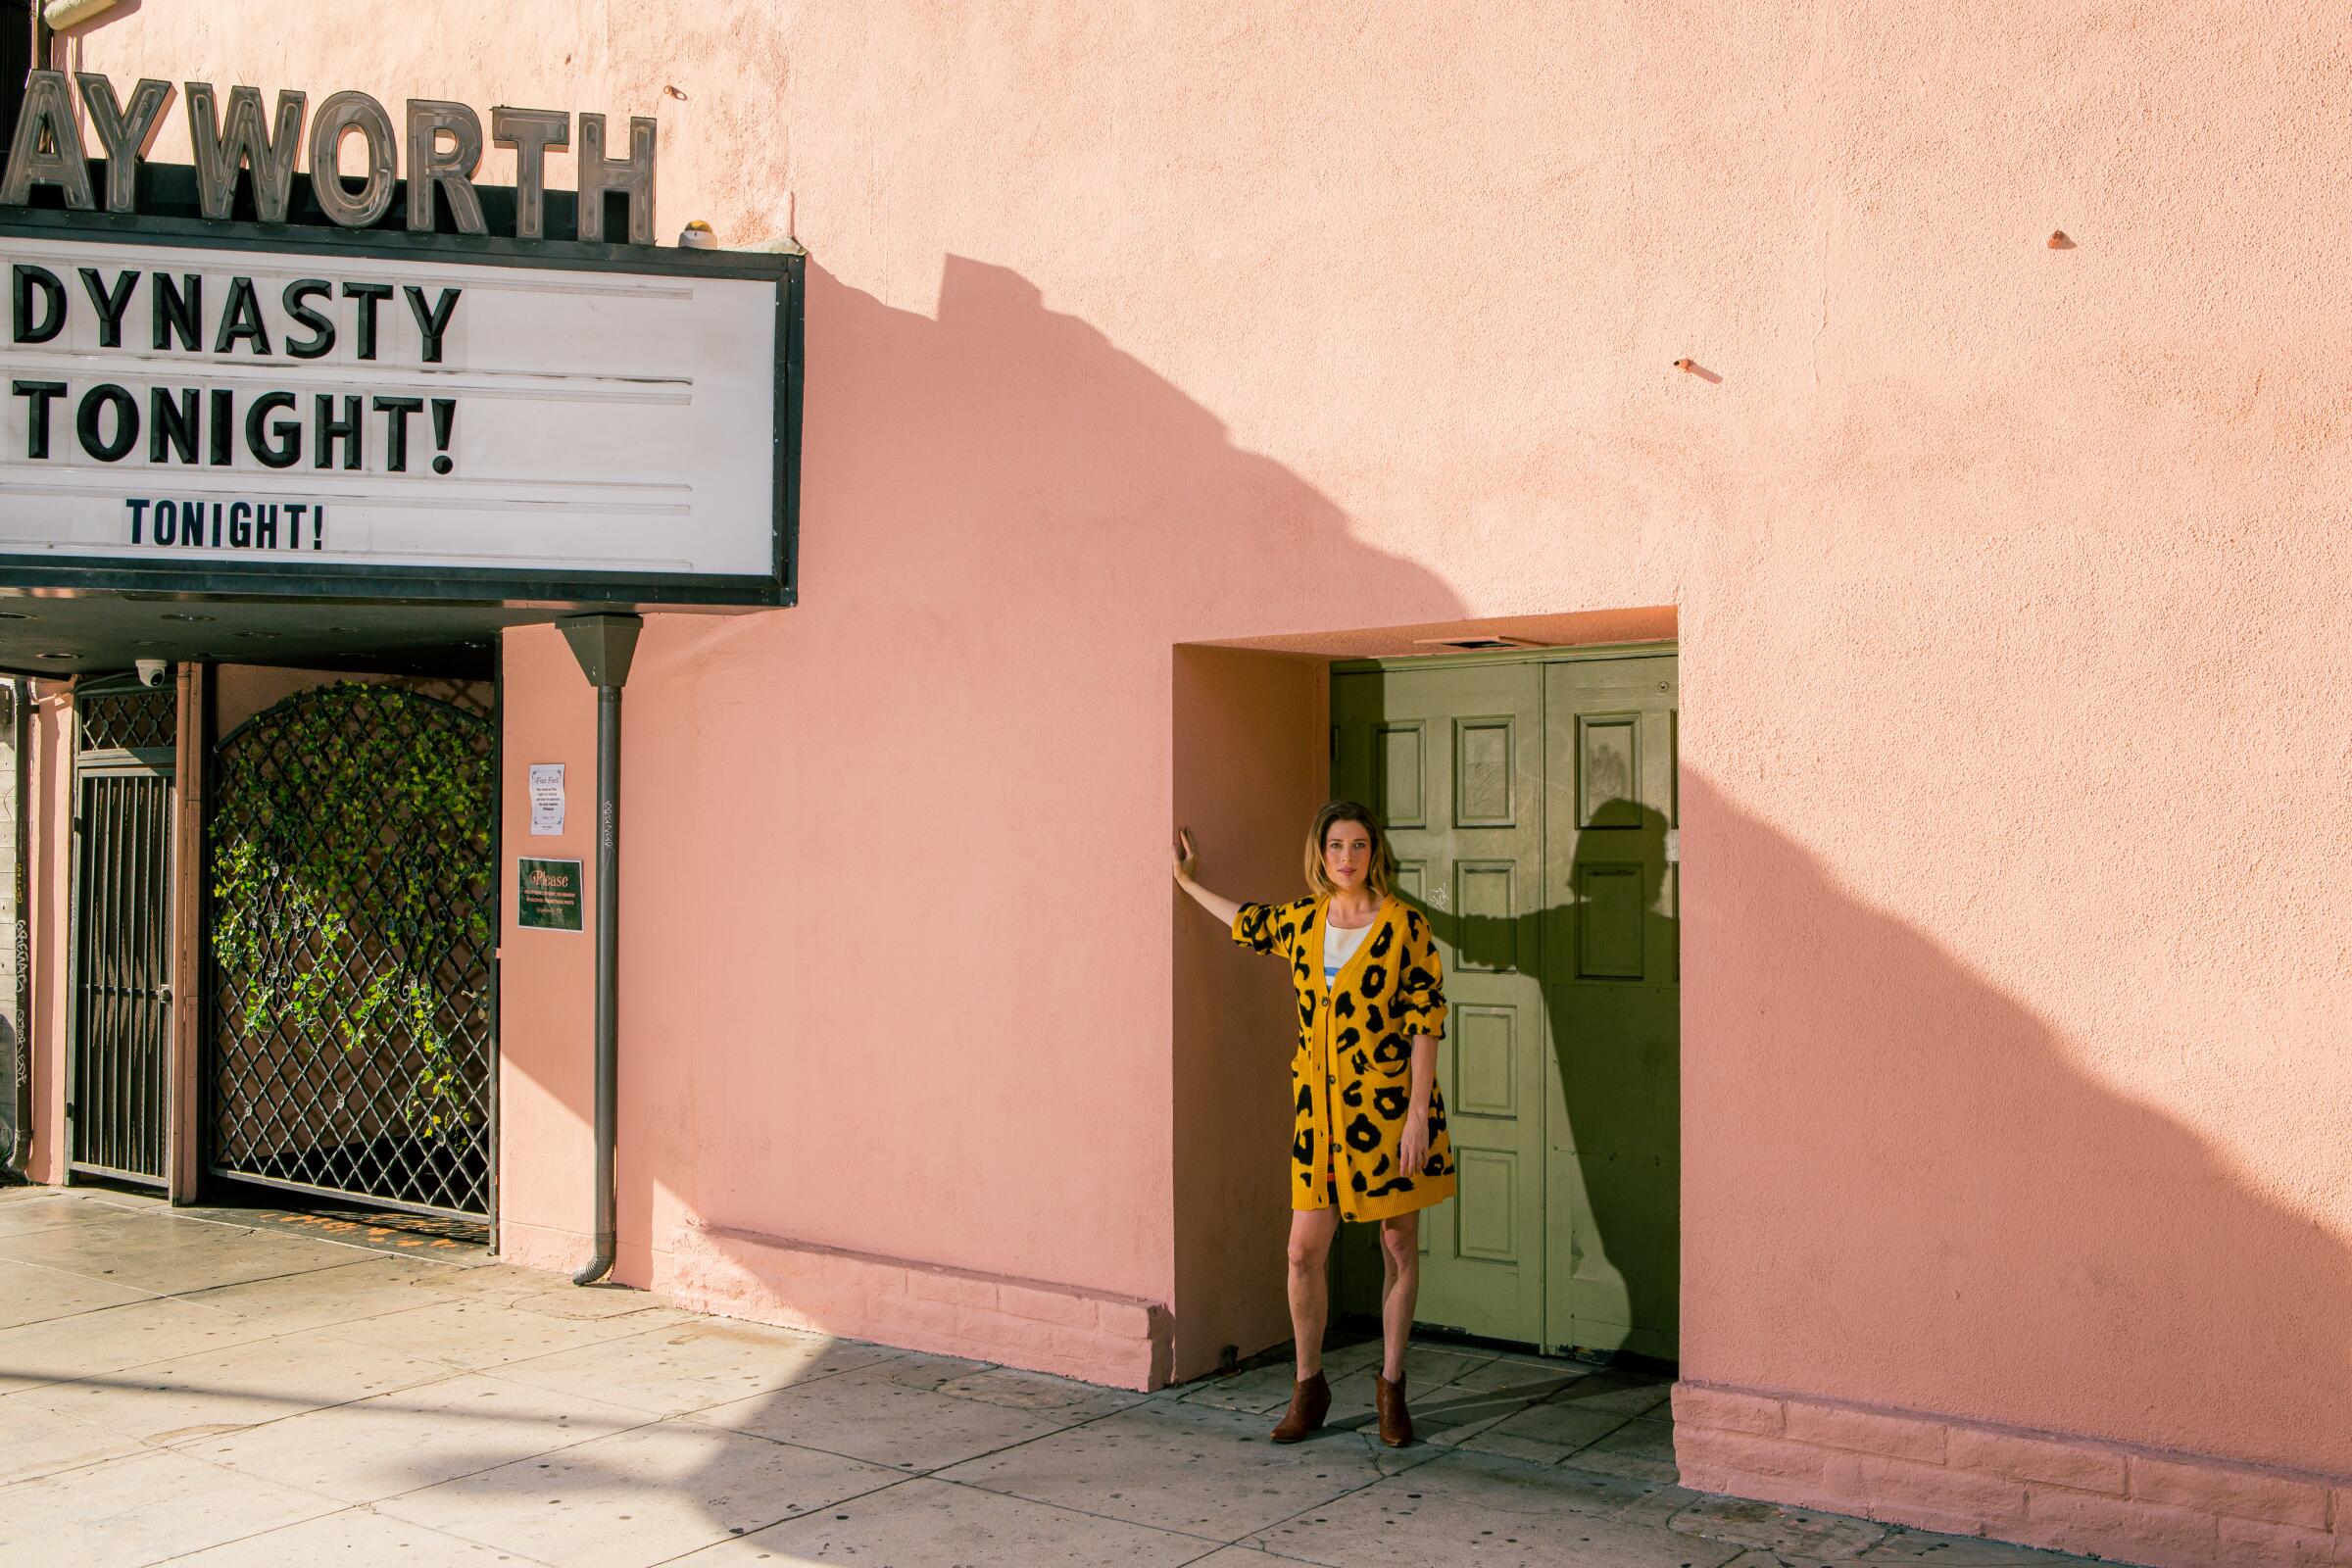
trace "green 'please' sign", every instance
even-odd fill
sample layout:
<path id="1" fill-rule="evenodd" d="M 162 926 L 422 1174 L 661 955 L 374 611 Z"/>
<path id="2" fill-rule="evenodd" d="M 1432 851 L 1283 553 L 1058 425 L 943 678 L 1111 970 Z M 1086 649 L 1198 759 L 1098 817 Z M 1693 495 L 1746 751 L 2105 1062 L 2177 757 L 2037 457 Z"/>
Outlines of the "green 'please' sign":
<path id="1" fill-rule="evenodd" d="M 519 927 L 576 931 L 582 930 L 582 862 L 575 859 L 525 858 L 518 859 L 517 921 Z"/>

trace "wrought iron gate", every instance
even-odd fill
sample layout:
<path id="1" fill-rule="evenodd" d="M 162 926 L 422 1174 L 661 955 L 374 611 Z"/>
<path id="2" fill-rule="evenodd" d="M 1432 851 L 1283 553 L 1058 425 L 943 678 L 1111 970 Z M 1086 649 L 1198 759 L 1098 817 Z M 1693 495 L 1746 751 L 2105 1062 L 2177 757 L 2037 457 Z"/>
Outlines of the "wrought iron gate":
<path id="1" fill-rule="evenodd" d="M 210 1169 L 218 1175 L 416 1212 L 488 1220 L 494 1142 L 495 723 L 450 704 L 394 686 L 344 684 L 303 691 L 235 729 L 219 743 L 209 839 L 212 903 L 207 916 L 213 980 Z"/>
<path id="2" fill-rule="evenodd" d="M 146 688 L 129 679 L 112 679 L 75 688 L 75 720 L 71 1047 L 67 1111 L 70 1170 L 158 1186 L 165 1185 L 171 1113 L 172 877 L 171 847 L 177 720 L 176 691 L 172 687 Z"/>

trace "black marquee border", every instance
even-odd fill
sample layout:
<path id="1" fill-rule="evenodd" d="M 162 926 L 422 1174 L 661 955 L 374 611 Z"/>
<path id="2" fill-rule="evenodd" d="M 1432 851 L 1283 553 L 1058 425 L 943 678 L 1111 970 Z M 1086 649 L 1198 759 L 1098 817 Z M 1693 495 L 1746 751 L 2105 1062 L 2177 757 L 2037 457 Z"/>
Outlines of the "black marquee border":
<path id="1" fill-rule="evenodd" d="M 734 252 L 378 229 L 343 231 L 295 224 L 226 223 L 176 217 L 13 208 L 0 210 L 0 237 L 78 240 L 100 244 L 172 245 L 209 249 L 673 276 L 772 280 L 776 286 L 773 569 L 771 576 L 685 573 L 614 573 L 566 577 L 490 567 L 426 569 L 358 565 L 320 565 L 293 571 L 277 565 L 116 564 L 111 558 L 63 558 L 107 565 L 55 564 L 0 555 L 0 593 L 153 593 L 172 596 L 497 605 L 517 608 L 710 607 L 781 608 L 797 603 L 806 258 L 801 252 Z"/>

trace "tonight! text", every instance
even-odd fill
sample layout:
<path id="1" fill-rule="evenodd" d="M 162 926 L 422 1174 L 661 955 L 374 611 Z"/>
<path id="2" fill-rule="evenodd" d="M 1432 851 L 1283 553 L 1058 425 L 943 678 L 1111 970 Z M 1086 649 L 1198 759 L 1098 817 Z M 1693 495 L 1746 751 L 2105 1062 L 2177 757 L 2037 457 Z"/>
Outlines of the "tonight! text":
<path id="1" fill-rule="evenodd" d="M 187 499 L 135 497 L 124 500 L 130 545 L 139 546 L 254 550 L 276 550 L 324 549 L 326 506 L 316 503 L 240 500 L 227 502 Z"/>

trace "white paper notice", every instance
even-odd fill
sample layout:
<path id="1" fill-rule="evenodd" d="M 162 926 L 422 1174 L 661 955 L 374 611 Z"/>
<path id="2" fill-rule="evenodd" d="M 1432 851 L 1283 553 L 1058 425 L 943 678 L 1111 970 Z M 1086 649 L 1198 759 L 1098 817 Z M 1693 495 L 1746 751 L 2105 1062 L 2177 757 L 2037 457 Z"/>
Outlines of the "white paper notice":
<path id="1" fill-rule="evenodd" d="M 565 814 L 564 780 L 565 763 L 538 763 L 529 765 L 529 783 L 531 806 L 531 833 L 535 836 L 554 836 L 563 834 Z"/>

